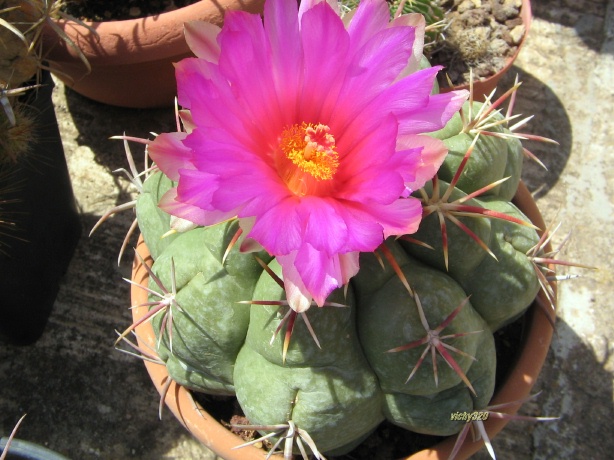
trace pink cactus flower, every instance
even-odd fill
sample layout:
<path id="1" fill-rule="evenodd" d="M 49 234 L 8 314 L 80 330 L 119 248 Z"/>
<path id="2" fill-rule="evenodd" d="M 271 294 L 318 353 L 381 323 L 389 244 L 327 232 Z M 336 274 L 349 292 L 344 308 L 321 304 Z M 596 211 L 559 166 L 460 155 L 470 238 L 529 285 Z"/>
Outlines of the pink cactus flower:
<path id="1" fill-rule="evenodd" d="M 264 248 L 280 262 L 288 302 L 295 311 L 304 312 L 313 301 L 321 307 L 332 290 L 347 283 L 359 270 L 359 252 L 373 252 L 388 236 L 415 233 L 422 216 L 421 203 L 409 195 L 433 176 L 447 153 L 442 142 L 419 134 L 441 129 L 467 98 L 467 92 L 430 95 L 439 67 L 417 70 L 422 53 L 424 23 L 415 15 L 402 16 L 391 21 L 386 0 L 363 0 L 346 25 L 336 9 L 337 2 L 303 0 L 299 9 L 293 0 L 267 0 L 264 17 L 236 11 L 227 11 L 223 28 L 206 23 L 186 24 L 186 38 L 196 57 L 184 59 L 176 65 L 179 104 L 187 110 L 183 123 L 188 132 L 161 134 L 150 144 L 149 153 L 160 169 L 179 185 L 162 198 L 160 206 L 171 214 L 199 225 L 211 225 L 237 216 L 247 240 L 241 248 Z"/>

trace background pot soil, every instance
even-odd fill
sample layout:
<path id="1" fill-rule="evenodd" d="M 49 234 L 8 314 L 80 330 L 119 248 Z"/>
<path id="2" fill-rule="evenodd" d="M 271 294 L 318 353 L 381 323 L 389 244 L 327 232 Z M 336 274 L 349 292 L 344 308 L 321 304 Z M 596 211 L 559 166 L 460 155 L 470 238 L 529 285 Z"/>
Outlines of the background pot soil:
<path id="1" fill-rule="evenodd" d="M 438 0 L 446 14 L 449 25 L 443 33 L 446 41 L 436 44 L 429 52 L 429 59 L 433 65 L 442 65 L 446 68 L 440 74 L 440 86 L 445 87 L 449 86 L 445 75 L 446 73 L 455 86 L 469 83 L 469 70 L 473 70 L 474 79 L 482 79 L 492 76 L 504 67 L 507 60 L 513 56 L 526 32 L 520 14 L 522 0 Z"/>
<path id="2" fill-rule="evenodd" d="M 125 20 L 138 18 L 160 14 L 195 3 L 199 0 L 106 0 L 101 2 L 100 0 L 64 0 L 63 10 L 74 17 L 90 21 L 99 22 L 113 20 Z"/>

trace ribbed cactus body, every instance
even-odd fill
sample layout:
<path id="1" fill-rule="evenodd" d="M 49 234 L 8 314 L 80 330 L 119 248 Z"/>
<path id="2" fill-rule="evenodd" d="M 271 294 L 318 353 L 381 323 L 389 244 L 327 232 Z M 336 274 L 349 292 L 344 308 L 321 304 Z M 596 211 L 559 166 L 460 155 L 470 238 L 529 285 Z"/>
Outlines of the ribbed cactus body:
<path id="1" fill-rule="evenodd" d="M 233 377 L 235 360 L 245 339 L 250 318 L 250 307 L 237 302 L 251 298 L 262 269 L 251 254 L 242 254 L 234 250 L 222 264 L 224 250 L 239 226 L 231 223 L 205 228 L 198 228 L 179 235 L 156 259 L 152 269 L 166 287 L 173 285 L 171 264 L 174 266 L 174 282 L 176 286 L 176 303 L 166 315 L 159 314 L 154 321 L 154 329 L 166 331 L 158 347 L 158 354 L 165 360 L 174 379 L 185 386 L 215 394 L 234 394 Z M 160 290 L 154 283 L 150 283 L 150 287 Z"/>
<path id="2" fill-rule="evenodd" d="M 162 252 L 178 235 L 174 234 L 164 236 L 170 229 L 170 224 L 171 216 L 163 211 L 158 207 L 158 203 L 163 194 L 172 187 L 172 180 L 159 172 L 152 175 L 144 182 L 142 190 L 137 199 L 136 214 L 140 230 L 143 237 L 154 260 L 157 259 Z"/>
<path id="3" fill-rule="evenodd" d="M 519 183 L 523 159 L 523 154 L 521 142 L 512 136 L 512 132 L 506 128 L 503 122 L 504 116 L 496 111 L 488 120 L 487 134 L 477 134 L 478 127 L 468 128 L 469 123 L 473 122 L 483 107 L 482 103 L 474 102 L 470 111 L 469 101 L 463 105 L 462 114 L 456 113 L 442 130 L 429 134 L 434 137 L 442 140 L 448 149 L 448 154 L 438 173 L 439 178 L 445 181 L 450 182 L 458 170 L 464 157 L 471 145 L 475 142 L 472 153 L 456 185 L 460 189 L 469 194 L 489 185 L 494 182 L 504 178 L 508 178 L 504 183 L 485 193 L 485 195 L 495 195 L 507 201 L 512 199 Z"/>
<path id="4" fill-rule="evenodd" d="M 457 373 L 446 364 L 438 370 L 439 385 L 435 385 L 432 367 L 428 365 L 422 366 L 410 381 L 406 381 L 414 365 L 419 359 L 424 347 L 401 352 L 387 352 L 392 349 L 422 339 L 427 333 L 420 319 L 418 308 L 414 299 L 394 272 L 390 270 L 389 279 L 379 285 L 372 295 L 363 297 L 358 300 L 358 328 L 359 336 L 369 362 L 377 374 L 383 391 L 427 396 L 451 388 L 462 381 Z M 408 262 L 401 266 L 404 275 L 417 294 L 429 326 L 434 329 L 458 306 L 468 297 L 458 283 L 445 273 L 428 267 L 414 259 L 408 258 Z M 463 307 L 458 315 L 446 330 L 444 334 L 452 334 L 485 330 L 487 327 L 483 319 L 468 304 Z M 473 356 L 481 339 L 478 334 L 471 334 L 451 341 L 452 345 Z M 465 374 L 474 362 L 468 356 L 460 356 L 456 360 Z M 370 283 L 358 274 L 354 283 Z M 373 256 L 371 261 L 364 260 L 361 262 L 379 264 Z M 386 244 L 395 244 L 393 240 Z"/>
<path id="5" fill-rule="evenodd" d="M 537 295 L 540 287 L 533 265 L 527 255 L 530 249 L 538 243 L 539 239 L 535 229 L 502 220 L 492 220 L 493 235 L 489 247 L 497 259 L 489 256 L 484 257 L 480 265 L 473 270 L 458 275 L 457 279 L 471 297 L 472 303 L 494 332 L 521 314 Z M 485 208 L 503 212 L 511 216 L 527 221 L 527 217 L 512 203 L 492 198 L 487 198 L 480 201 Z"/>
<path id="6" fill-rule="evenodd" d="M 301 316 L 297 319 L 284 363 L 283 352 L 284 333 L 277 334 L 275 340 L 270 342 L 289 308 L 277 306 L 254 305 L 251 310 L 250 322 L 245 343 L 237 359 L 234 376 L 237 398 L 246 415 L 252 423 L 263 425 L 282 423 L 290 419 L 300 428 L 307 431 L 322 451 L 344 451 L 353 447 L 356 441 L 368 435 L 383 420 L 382 407 L 382 393 L 375 374 L 365 359 L 357 334 L 355 321 L 356 303 L 351 289 L 345 294 L 340 288 L 329 296 L 330 302 L 344 303 L 347 307 L 326 307 L 308 312 L 308 319 L 318 339 L 319 347 L 309 332 Z M 257 283 L 254 300 L 284 299 L 284 290 L 265 272 Z M 269 265 L 277 274 L 281 272 L 278 263 L 274 261 Z"/>
<path id="7" fill-rule="evenodd" d="M 432 248 L 428 248 L 401 240 L 400 243 L 407 252 L 415 257 L 440 270 L 445 271 L 452 275 L 459 273 L 464 273 L 473 269 L 479 265 L 487 254 L 483 249 L 479 247 L 471 236 L 454 224 L 449 223 L 446 228 L 448 244 L 448 265 L 446 269 L 442 240 L 441 225 L 438 214 L 434 213 L 424 217 L 418 230 L 412 237 L 429 245 Z M 492 224 L 490 219 L 470 217 L 459 217 L 460 221 L 465 225 L 481 240 L 488 245 L 490 241 Z M 450 201 L 466 197 L 466 193 L 456 187 L 450 195 Z M 468 199 L 464 204 L 481 207 L 481 203 L 474 199 Z M 439 180 L 440 191 L 445 191 L 449 183 Z M 425 189 L 427 193 L 432 194 L 432 185 L 428 183 Z"/>
<path id="8" fill-rule="evenodd" d="M 476 396 L 472 394 L 468 387 L 462 382 L 448 389 L 428 395 L 414 395 L 401 392 L 385 392 L 384 411 L 386 418 L 395 424 L 412 431 L 423 434 L 445 436 L 452 435 L 458 432 L 466 422 L 454 419 L 452 414 L 459 413 L 468 413 L 486 407 L 493 393 L 495 384 L 494 373 L 496 366 L 496 356 L 494 352 L 494 337 L 488 332 L 477 334 L 478 341 L 476 351 L 474 355 L 476 361 L 472 363 L 466 374 L 476 392 Z M 431 372 L 430 376 L 432 381 L 432 369 L 428 368 Z"/>
<path id="9" fill-rule="evenodd" d="M 458 432 L 465 422 L 453 419 L 450 414 L 484 409 L 494 392 L 496 360 L 493 332 L 521 314 L 536 296 L 539 284 L 527 252 L 539 241 L 535 229 L 500 219 L 460 215 L 459 219 L 491 249 L 496 259 L 451 222 L 447 222 L 449 268 L 445 267 L 440 221 L 437 213 L 426 216 L 414 238 L 432 245 L 430 250 L 401 239 L 385 243 L 420 302 L 428 327 L 421 320 L 416 298 L 410 294 L 386 257 L 362 253 L 359 272 L 345 289 L 336 290 L 328 300 L 345 306 L 311 307 L 305 314 L 318 342 L 313 337 L 302 314 L 288 315 L 284 290 L 250 253 L 239 253 L 240 242 L 222 259 L 238 227 L 233 221 L 160 239 L 169 229 L 170 219 L 154 205 L 172 184 L 158 172 L 149 177 L 137 205 L 138 223 L 155 260 L 153 270 L 168 290 L 173 284 L 171 273 L 174 264 L 177 306 L 172 308 L 172 326 L 169 311 L 156 317 L 154 328 L 162 334 L 158 351 L 174 380 L 193 389 L 216 394 L 235 394 L 248 419 L 256 425 L 282 425 L 290 420 L 310 434 L 322 452 L 345 452 L 366 437 L 383 419 L 420 433 L 448 435 Z M 482 196 L 464 202 L 468 205 L 496 211 L 527 220 L 510 201 L 517 187 L 523 155 L 519 140 L 481 135 L 449 201 L 453 201 L 509 175 L 510 179 Z M 475 391 L 437 354 L 437 384 L 430 351 L 409 381 L 409 375 L 420 360 L 426 344 L 399 351 L 388 351 L 419 340 L 438 327 L 462 303 L 458 314 L 439 334 L 447 344 L 464 353 L 449 352 Z M 474 135 L 464 132 L 460 117 L 456 115 L 446 127 L 434 135 L 443 139 L 451 152 L 439 173 L 439 188 L 445 191 Z M 263 252 L 257 254 L 279 277 L 282 273 L 277 262 Z M 285 330 L 294 321 L 289 347 L 284 354 Z M 491 129 L 504 134 L 507 128 L 497 126 Z M 425 190 L 429 196 L 434 189 L 429 183 Z M 161 291 L 151 279 L 149 288 Z"/>

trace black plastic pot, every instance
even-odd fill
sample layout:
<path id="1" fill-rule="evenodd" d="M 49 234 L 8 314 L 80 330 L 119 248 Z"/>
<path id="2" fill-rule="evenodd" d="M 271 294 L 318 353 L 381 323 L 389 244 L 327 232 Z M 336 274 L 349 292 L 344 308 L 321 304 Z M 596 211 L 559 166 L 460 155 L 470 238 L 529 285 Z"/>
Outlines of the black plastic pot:
<path id="1" fill-rule="evenodd" d="M 65 273 L 81 234 L 81 227 L 51 97 L 53 82 L 49 73 L 44 72 L 40 88 L 28 92 L 21 98 L 36 121 L 36 129 L 31 152 L 16 165 L 0 166 L 0 204 L 2 216 L 13 223 L 14 230 L 0 229 L 0 237 L 3 243 L 0 247 L 0 339 L 15 344 L 28 344 L 37 340 L 43 332 L 57 295 L 61 278 Z"/>
<path id="2" fill-rule="evenodd" d="M 17 439 L 13 439 L 10 444 L 8 454 L 7 452 L 6 460 L 68 460 L 68 458 L 41 446 L 33 443 Z M 6 445 L 8 439 L 3 437 L 0 441 L 0 455 L 2 454 Z"/>

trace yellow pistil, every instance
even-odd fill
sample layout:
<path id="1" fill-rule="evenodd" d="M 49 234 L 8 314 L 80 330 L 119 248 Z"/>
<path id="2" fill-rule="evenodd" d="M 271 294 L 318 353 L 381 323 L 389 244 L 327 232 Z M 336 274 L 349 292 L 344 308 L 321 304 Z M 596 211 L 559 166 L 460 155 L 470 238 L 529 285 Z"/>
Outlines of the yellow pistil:
<path id="1" fill-rule="evenodd" d="M 335 149 L 335 140 L 327 125 L 321 124 L 302 123 L 301 125 L 295 124 L 284 129 L 281 135 L 280 147 L 283 154 L 297 167 L 292 171 L 285 171 L 284 178 L 290 187 L 294 189 L 291 185 L 307 180 L 326 181 L 332 179 L 339 165 L 338 154 Z M 304 177 L 305 173 L 312 178 Z"/>

